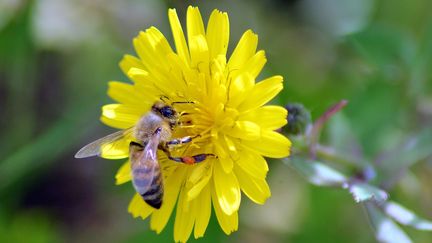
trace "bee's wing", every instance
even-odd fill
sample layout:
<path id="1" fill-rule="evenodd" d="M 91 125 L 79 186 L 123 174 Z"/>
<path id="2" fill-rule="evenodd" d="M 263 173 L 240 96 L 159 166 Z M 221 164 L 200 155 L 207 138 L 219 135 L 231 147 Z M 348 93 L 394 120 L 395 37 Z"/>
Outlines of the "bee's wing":
<path id="1" fill-rule="evenodd" d="M 144 149 L 144 159 L 147 160 L 157 161 L 157 151 L 160 141 L 160 132 L 153 134 L 151 138 L 149 140 Z"/>
<path id="2" fill-rule="evenodd" d="M 157 158 L 157 152 L 158 146 L 160 142 L 160 134 L 154 134 L 147 143 L 143 150 L 136 154 L 138 156 L 134 156 L 134 150 L 140 148 L 131 148 L 131 157 L 130 155 L 131 162 L 131 166 L 133 177 L 134 185 L 136 190 L 142 195 L 149 191 L 150 187 L 154 184 L 161 185 L 162 181 L 162 177 L 160 173 L 160 167 Z"/>
<path id="3" fill-rule="evenodd" d="M 112 150 L 119 147 L 120 143 L 124 143 L 122 139 L 132 134 L 134 127 L 124 130 L 118 131 L 116 132 L 99 139 L 87 145 L 82 148 L 75 154 L 75 158 L 84 158 L 94 156 L 100 156 L 102 152 L 102 150 L 107 151 Z"/>

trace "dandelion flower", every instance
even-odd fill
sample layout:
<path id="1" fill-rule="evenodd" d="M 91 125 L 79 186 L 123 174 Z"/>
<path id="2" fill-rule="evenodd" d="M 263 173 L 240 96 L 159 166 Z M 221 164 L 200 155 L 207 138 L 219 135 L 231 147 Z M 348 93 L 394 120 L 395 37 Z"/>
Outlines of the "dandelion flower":
<path id="1" fill-rule="evenodd" d="M 282 76 L 275 76 L 256 82 L 257 77 L 266 63 L 264 51 L 257 51 L 258 37 L 250 29 L 243 34 L 233 52 L 227 61 L 227 49 L 229 41 L 229 22 L 227 14 L 214 9 L 205 28 L 198 7 L 188 7 L 186 21 L 187 33 L 186 38 L 175 9 L 169 9 L 168 14 L 175 46 L 175 52 L 162 33 L 154 26 L 141 33 L 132 41 L 138 57 L 126 55 L 120 63 L 121 70 L 132 80 L 132 84 L 114 81 L 109 83 L 108 95 L 118 103 L 106 105 L 102 108 L 102 122 L 114 128 L 125 129 L 134 126 L 141 116 L 148 112 L 152 104 L 163 97 L 171 102 L 190 102 L 174 106 L 177 111 L 186 114 L 180 118 L 181 125 L 175 127 L 173 133 L 174 137 L 191 136 L 196 138 L 186 145 L 176 147 L 174 153 L 180 156 L 207 153 L 216 155 L 193 165 L 189 165 L 169 160 L 163 152 L 157 151 L 164 179 L 165 191 L 161 208 L 157 210 L 146 204 L 139 194 L 135 194 L 129 206 L 129 212 L 135 217 L 150 218 L 150 228 L 160 234 L 175 209 L 174 240 L 184 242 L 188 240 L 193 230 L 194 238 L 203 237 L 211 215 L 212 205 L 221 228 L 227 234 L 238 230 L 238 212 L 241 200 L 241 192 L 256 204 L 263 204 L 270 195 L 270 190 L 266 180 L 268 166 L 264 157 L 281 158 L 289 155 L 290 141 L 275 130 L 286 124 L 287 110 L 280 106 L 265 105 L 282 90 Z M 123 143 L 114 149 L 102 152 L 102 157 L 112 159 L 127 158 L 130 139 L 124 139 Z M 116 184 L 122 184 L 131 180 L 129 160 L 119 170 L 116 176 Z"/>

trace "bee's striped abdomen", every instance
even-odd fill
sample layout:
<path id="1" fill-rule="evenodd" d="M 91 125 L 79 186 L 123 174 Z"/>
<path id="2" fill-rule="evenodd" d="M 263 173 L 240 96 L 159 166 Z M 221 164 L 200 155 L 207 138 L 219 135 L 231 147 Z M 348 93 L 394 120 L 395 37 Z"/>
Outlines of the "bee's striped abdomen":
<path id="1" fill-rule="evenodd" d="M 143 197 L 144 201 L 148 203 L 151 206 L 157 209 L 161 207 L 162 203 L 163 193 L 164 190 L 162 181 L 162 177 L 159 166 L 152 167 L 143 166 L 138 167 L 140 168 L 132 168 L 133 182 L 134 186 L 137 192 Z"/>

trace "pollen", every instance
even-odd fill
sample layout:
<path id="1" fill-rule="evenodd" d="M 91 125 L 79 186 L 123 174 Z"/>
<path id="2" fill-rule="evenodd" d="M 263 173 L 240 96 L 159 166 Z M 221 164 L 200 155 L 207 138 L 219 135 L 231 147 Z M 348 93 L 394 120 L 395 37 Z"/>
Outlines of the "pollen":
<path id="1" fill-rule="evenodd" d="M 183 162 L 185 162 L 187 164 L 194 164 L 195 163 L 195 159 L 192 157 L 184 157 L 182 158 Z"/>

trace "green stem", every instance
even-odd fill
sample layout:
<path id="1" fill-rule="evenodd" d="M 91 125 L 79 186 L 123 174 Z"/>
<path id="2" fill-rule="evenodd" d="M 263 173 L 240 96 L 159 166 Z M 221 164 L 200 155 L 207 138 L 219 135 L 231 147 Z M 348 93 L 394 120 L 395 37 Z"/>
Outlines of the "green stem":
<path id="1" fill-rule="evenodd" d="M 343 164 L 354 166 L 361 169 L 369 165 L 369 162 L 363 159 L 357 158 L 353 156 L 342 153 L 333 149 L 334 148 L 324 146 L 317 143 L 316 148 L 316 153 L 318 158 L 321 158 L 328 161 L 332 161 Z"/>
<path id="2" fill-rule="evenodd" d="M 316 144 L 315 147 L 316 159 L 321 160 L 329 161 L 339 163 L 353 168 L 362 170 L 367 166 L 369 166 L 369 162 L 366 160 L 354 157 L 354 156 L 342 153 L 330 147 L 324 146 L 320 144 Z M 293 146 L 296 150 L 294 152 L 302 155 L 303 156 L 309 157 L 310 151 L 309 152 L 310 147 L 308 143 L 305 142 L 305 139 L 294 140 L 295 145 Z"/>

